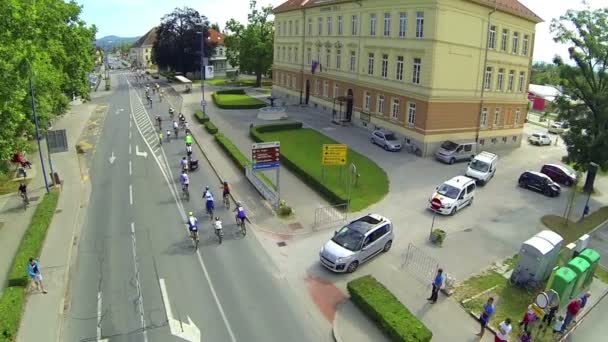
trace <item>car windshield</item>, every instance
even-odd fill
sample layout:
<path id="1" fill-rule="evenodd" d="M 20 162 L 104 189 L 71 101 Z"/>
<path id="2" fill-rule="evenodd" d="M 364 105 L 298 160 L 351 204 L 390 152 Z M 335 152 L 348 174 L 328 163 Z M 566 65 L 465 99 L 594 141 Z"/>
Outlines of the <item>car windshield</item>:
<path id="1" fill-rule="evenodd" d="M 455 199 L 458 195 L 460 191 L 459 189 L 450 185 L 444 183 L 438 188 L 437 193 L 446 197 L 453 199 Z"/>
<path id="2" fill-rule="evenodd" d="M 354 251 L 358 250 L 360 247 L 364 236 L 360 233 L 345 226 L 337 232 L 335 236 L 332 239 L 332 241 L 341 246 L 349 250 Z"/>
<path id="3" fill-rule="evenodd" d="M 388 141 L 395 141 L 397 140 L 396 136 L 392 133 L 389 133 L 385 134 L 385 139 Z"/>
<path id="4" fill-rule="evenodd" d="M 538 134 L 533 134 L 532 136 L 536 138 L 540 138 L 540 135 Z"/>
<path id="5" fill-rule="evenodd" d="M 470 163 L 470 168 L 477 171 L 483 172 L 487 172 L 489 168 L 489 164 L 479 160 L 475 159 Z"/>
<path id="6" fill-rule="evenodd" d="M 441 144 L 441 148 L 442 148 L 449 151 L 455 150 L 458 146 L 459 145 L 451 141 L 446 141 Z"/>

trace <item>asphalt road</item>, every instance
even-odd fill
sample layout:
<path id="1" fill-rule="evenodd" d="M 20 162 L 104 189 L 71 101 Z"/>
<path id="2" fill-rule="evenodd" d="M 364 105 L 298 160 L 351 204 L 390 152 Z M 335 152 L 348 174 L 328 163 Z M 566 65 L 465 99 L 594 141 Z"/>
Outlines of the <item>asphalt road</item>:
<path id="1" fill-rule="evenodd" d="M 113 92 L 107 97 L 97 99 L 110 103 L 103 130 L 90 165 L 92 192 L 86 224 L 83 228 L 76 263 L 71 273 L 69 305 L 62 332 L 62 341 L 184 341 L 320 341 L 328 339 L 328 334 L 317 329 L 302 304 L 303 299 L 296 296 L 252 233 L 243 238 L 237 232 L 232 213 L 220 207 L 216 214 L 224 221 L 225 241 L 220 246 L 212 233 L 209 218 L 203 215 L 202 189 L 209 184 L 218 202 L 221 196 L 217 179 L 195 148 L 195 156 L 201 160 L 199 169 L 191 174 L 191 201 L 181 204 L 178 183 L 179 161 L 184 154 L 183 138 L 166 143 L 158 150 L 157 140 L 143 115 L 167 114 L 168 104 L 155 98 L 153 113 L 145 112 L 134 91 L 130 92 L 125 74 L 112 74 Z M 198 253 L 188 238 L 184 214 L 191 210 L 195 211 L 201 225 L 201 245 Z M 201 337 L 191 331 L 199 329 Z M 175 336 L 181 333 L 185 339 Z"/>

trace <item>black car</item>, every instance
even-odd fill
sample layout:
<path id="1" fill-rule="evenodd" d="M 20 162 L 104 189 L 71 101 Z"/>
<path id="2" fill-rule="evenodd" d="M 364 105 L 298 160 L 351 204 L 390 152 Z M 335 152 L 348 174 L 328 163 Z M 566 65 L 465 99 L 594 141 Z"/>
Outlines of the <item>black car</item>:
<path id="1" fill-rule="evenodd" d="M 530 171 L 525 171 L 519 178 L 518 183 L 521 188 L 526 188 L 540 192 L 547 196 L 552 197 L 559 196 L 561 190 L 560 186 L 556 183 L 549 177 L 543 173 Z"/>
<path id="2" fill-rule="evenodd" d="M 544 164 L 541 169 L 540 172 L 550 177 L 555 182 L 569 186 L 573 185 L 576 181 L 576 173 L 568 168 L 564 166 L 556 164 Z"/>

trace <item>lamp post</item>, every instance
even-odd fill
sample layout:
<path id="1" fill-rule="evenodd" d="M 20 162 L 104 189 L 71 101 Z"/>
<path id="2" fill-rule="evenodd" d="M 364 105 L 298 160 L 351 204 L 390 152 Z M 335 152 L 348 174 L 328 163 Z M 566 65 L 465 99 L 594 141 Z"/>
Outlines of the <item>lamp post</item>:
<path id="1" fill-rule="evenodd" d="M 42 153 L 41 145 L 40 140 L 40 132 L 39 128 L 37 115 L 35 103 L 34 90 L 31 75 L 29 81 L 30 91 L 32 104 L 32 108 L 34 119 L 36 134 L 36 138 L 38 146 L 40 160 L 46 189 L 47 193 L 51 191 L 50 190 L 48 182 L 45 168 L 44 159 Z"/>
<path id="2" fill-rule="evenodd" d="M 205 67 L 204 63 L 205 59 L 204 57 L 205 41 L 205 37 L 204 33 L 205 29 L 205 17 L 201 15 L 200 19 L 201 31 L 201 51 L 200 62 L 201 80 L 202 106 L 203 112 L 205 112 L 205 91 L 204 87 L 205 75 Z"/>

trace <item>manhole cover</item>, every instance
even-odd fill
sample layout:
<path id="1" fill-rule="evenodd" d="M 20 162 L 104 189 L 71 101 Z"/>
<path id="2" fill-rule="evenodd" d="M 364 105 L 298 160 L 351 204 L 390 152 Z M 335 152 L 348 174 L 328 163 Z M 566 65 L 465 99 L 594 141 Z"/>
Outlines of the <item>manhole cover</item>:
<path id="1" fill-rule="evenodd" d="M 288 224 L 288 227 L 293 230 L 303 229 L 303 227 L 301 223 L 297 222 L 293 223 Z"/>
<path id="2" fill-rule="evenodd" d="M 30 202 L 37 201 L 39 198 L 39 196 L 31 196 L 33 197 L 29 197 Z"/>
<path id="3" fill-rule="evenodd" d="M 57 214 L 61 213 L 62 211 L 62 209 L 58 209 L 54 212 Z"/>
<path id="4" fill-rule="evenodd" d="M 277 242 L 277 244 L 279 247 L 283 247 L 287 245 L 286 242 L 282 241 L 281 242 Z"/>

